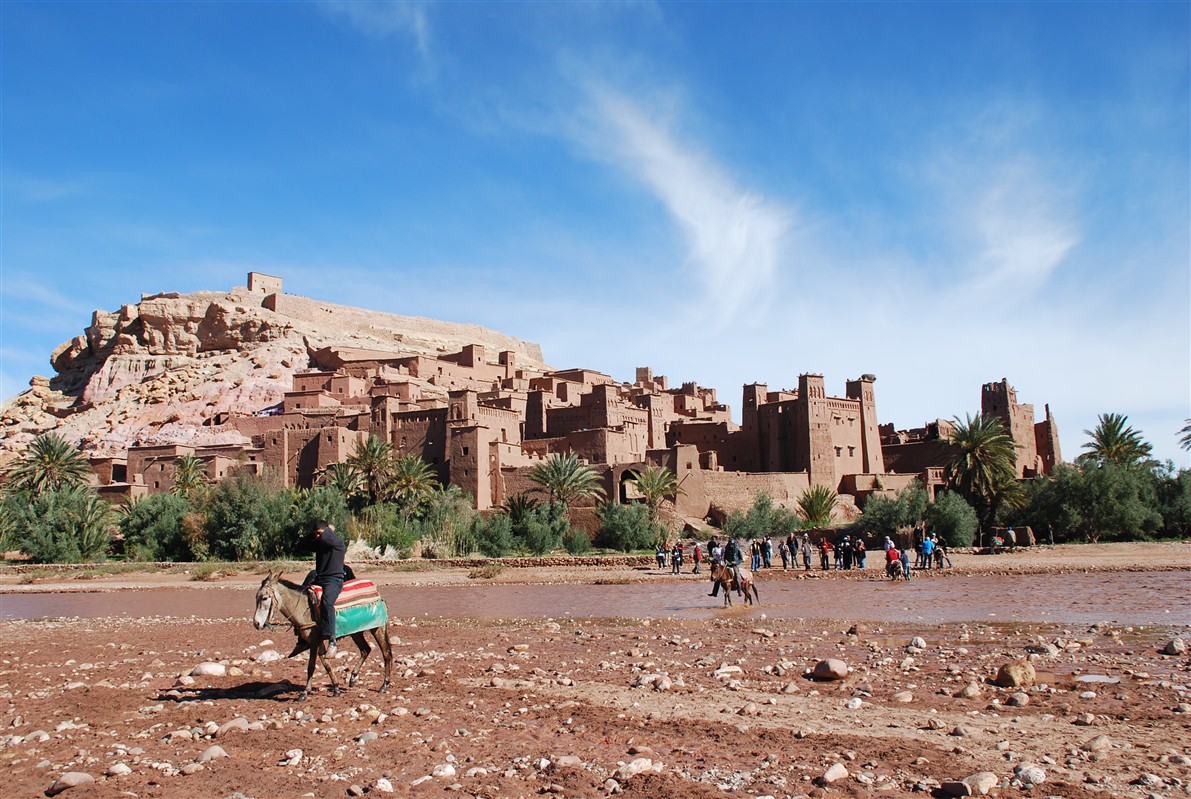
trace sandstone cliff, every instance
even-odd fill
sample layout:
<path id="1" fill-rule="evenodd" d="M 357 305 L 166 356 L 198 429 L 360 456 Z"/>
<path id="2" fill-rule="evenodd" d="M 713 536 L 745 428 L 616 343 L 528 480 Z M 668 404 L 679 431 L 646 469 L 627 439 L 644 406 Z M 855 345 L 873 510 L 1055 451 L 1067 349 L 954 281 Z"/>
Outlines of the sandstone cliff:
<path id="1" fill-rule="evenodd" d="M 129 444 L 185 443 L 193 445 L 244 442 L 239 432 L 203 423 L 223 412 L 251 414 L 280 402 L 295 373 L 311 367 L 310 353 L 322 347 L 339 346 L 411 354 L 440 354 L 458 351 L 467 344 L 482 344 L 491 352 L 510 350 L 529 367 L 543 367 L 541 347 L 481 327 L 364 310 L 280 294 L 265 298 L 240 286 L 227 293 L 205 292 L 148 296 L 115 312 L 96 311 L 84 333 L 58 346 L 51 355 L 54 378 L 33 377 L 30 389 L 0 405 L 0 459 L 8 459 L 44 431 L 55 430 L 85 450 L 103 454 L 121 454 Z"/>

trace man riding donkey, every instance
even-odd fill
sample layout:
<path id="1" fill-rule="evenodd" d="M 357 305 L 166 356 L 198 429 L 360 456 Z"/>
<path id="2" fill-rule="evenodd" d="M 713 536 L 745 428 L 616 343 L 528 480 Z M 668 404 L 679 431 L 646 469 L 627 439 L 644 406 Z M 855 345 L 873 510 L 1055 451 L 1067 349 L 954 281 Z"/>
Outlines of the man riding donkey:
<path id="1" fill-rule="evenodd" d="M 723 561 L 724 567 L 730 569 L 733 575 L 732 588 L 741 595 L 741 582 L 740 565 L 743 561 L 743 553 L 734 537 L 728 540 L 723 553 Z M 721 584 L 716 580 L 713 584 L 713 590 L 708 596 L 716 597 Z"/>
<path id="2" fill-rule="evenodd" d="M 315 568 L 307 574 L 301 588 L 310 594 L 312 605 L 316 597 L 312 589 L 314 585 L 321 588 L 321 595 L 318 599 L 318 616 L 323 639 L 326 643 L 326 654 L 333 657 L 336 653 L 336 615 L 334 609 L 335 602 L 342 591 L 345 580 L 349 578 L 350 568 L 345 565 L 346 545 L 330 523 L 320 519 L 312 524 L 312 543 L 315 554 Z M 299 637 L 293 650 L 287 657 L 292 657 L 309 648 L 308 643 Z"/>

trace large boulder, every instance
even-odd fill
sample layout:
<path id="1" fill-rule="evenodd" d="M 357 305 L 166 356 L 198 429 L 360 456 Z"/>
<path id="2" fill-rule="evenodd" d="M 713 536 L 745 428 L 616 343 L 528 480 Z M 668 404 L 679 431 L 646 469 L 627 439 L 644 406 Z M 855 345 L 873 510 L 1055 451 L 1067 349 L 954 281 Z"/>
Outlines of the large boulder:
<path id="1" fill-rule="evenodd" d="M 819 661 L 814 667 L 811 674 L 813 679 L 824 681 L 836 681 L 845 679 L 848 675 L 848 666 L 845 661 L 833 658 L 829 658 Z"/>
<path id="2" fill-rule="evenodd" d="M 1004 664 L 1000 667 L 995 681 L 998 686 L 1006 688 L 1013 688 L 1030 686 L 1035 683 L 1036 675 L 1033 665 L 1027 660 L 1016 660 Z"/>

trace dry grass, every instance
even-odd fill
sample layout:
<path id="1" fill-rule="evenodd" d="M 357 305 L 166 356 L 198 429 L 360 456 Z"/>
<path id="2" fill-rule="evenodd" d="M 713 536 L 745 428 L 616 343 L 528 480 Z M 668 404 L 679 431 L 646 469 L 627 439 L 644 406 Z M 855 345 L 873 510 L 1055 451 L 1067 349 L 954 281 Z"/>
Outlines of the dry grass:
<path id="1" fill-rule="evenodd" d="M 469 579 L 493 579 L 501 574 L 504 570 L 504 566 L 499 562 L 491 562 L 471 570 L 468 575 Z"/>

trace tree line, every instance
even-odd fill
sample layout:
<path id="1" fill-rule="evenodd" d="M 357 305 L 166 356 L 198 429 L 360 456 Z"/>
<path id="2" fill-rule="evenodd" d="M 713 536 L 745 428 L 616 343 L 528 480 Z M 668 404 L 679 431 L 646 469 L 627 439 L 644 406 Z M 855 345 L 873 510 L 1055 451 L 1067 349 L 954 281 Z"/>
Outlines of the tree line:
<path id="1" fill-rule="evenodd" d="M 1095 429 L 1082 431 L 1088 439 L 1074 463 L 1057 465 L 1052 475 L 1018 481 L 1015 471 L 1016 445 L 999 418 L 982 414 L 957 421 L 949 438 L 954 454 L 944 471 L 945 491 L 931 504 L 920 484 L 912 485 L 893 498 L 874 496 L 866 505 L 860 526 L 869 534 L 886 534 L 922 525 L 941 533 L 950 546 L 971 546 L 978 542 L 979 532 L 1001 526 L 1030 526 L 1041 541 L 1052 538 L 1056 543 L 1140 540 L 1159 538 L 1187 538 L 1191 533 L 1191 471 L 1151 458 L 1152 447 L 1121 413 L 1100 414 Z M 1191 450 L 1191 419 L 1180 431 L 1180 447 Z"/>
<path id="2" fill-rule="evenodd" d="M 672 470 L 649 466 L 630 474 L 643 501 L 624 505 L 606 498 L 599 472 L 572 453 L 551 456 L 527 472 L 534 489 L 510 497 L 495 512 L 479 513 L 458 486 L 441 486 L 433 469 L 416 455 L 397 455 L 391 444 L 373 436 L 358 443 L 347 460 L 324 469 L 311 489 L 283 487 L 278 475 L 237 472 L 218 482 L 209 481 L 203 459 L 184 454 L 176 460 L 173 490 L 114 506 L 100 498 L 90 482 L 88 459 L 55 432 L 36 438 L 6 473 L 0 505 L 0 549 L 21 551 L 37 562 L 89 562 L 117 556 L 140 561 L 265 560 L 301 556 L 310 525 L 319 518 L 391 556 L 406 557 L 419 547 L 425 556 L 543 554 L 561 549 L 579 555 L 597 547 L 627 552 L 648 549 L 674 535 L 661 516 L 662 501 L 684 493 Z M 871 497 L 856 528 L 874 537 L 923 524 L 940 533 L 951 546 L 971 546 L 981 529 L 999 524 L 1030 525 L 1037 531 L 1052 531 L 1056 542 L 1186 537 L 1191 533 L 1191 472 L 1150 459 L 1151 446 L 1118 414 L 1104 414 L 1075 463 L 1058 465 L 1053 475 L 1020 482 L 1014 474 L 1014 444 L 998 418 L 978 415 L 956 423 L 950 439 L 955 455 L 944 472 L 947 489 L 932 503 L 918 482 L 891 498 L 879 495 Z M 829 525 L 839 497 L 828 488 L 814 485 L 798 498 L 796 511 L 778 507 L 768 495 L 758 494 L 750 508 L 727 515 L 723 532 L 745 539 L 787 535 L 795 530 Z M 571 524 L 571 507 L 582 502 L 595 502 L 599 528 L 594 538 Z M 1181 432 L 1183 448 L 1191 448 L 1191 419 Z"/>

